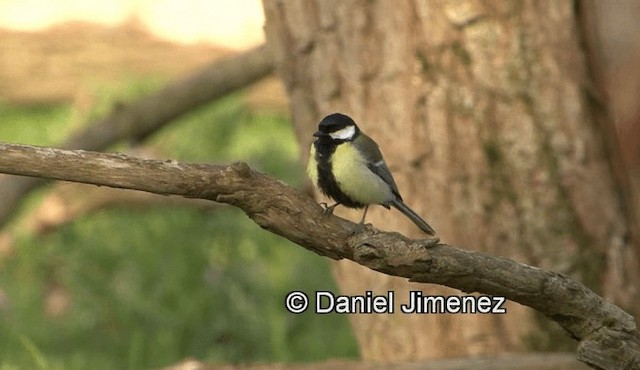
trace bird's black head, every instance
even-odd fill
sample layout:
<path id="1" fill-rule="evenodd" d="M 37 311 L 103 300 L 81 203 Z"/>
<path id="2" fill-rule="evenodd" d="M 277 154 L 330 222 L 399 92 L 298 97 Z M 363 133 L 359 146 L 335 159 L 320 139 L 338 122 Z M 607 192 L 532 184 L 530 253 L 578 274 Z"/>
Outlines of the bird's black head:
<path id="1" fill-rule="evenodd" d="M 324 139 L 341 142 L 354 140 L 359 135 L 360 131 L 353 119 L 346 115 L 338 113 L 334 113 L 327 116 L 319 123 L 318 131 L 313 136 L 317 137 L 321 140 Z"/>

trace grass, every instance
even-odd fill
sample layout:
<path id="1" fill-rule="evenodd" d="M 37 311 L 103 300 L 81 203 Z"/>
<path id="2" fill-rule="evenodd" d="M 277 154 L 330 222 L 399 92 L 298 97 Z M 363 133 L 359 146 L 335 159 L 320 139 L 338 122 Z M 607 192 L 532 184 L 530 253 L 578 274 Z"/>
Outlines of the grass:
<path id="1" fill-rule="evenodd" d="M 106 209 L 77 220 L 46 236 L 20 235 L 12 255 L 0 260 L 0 291 L 6 298 L 0 306 L 0 369 L 138 369 L 168 366 L 189 357 L 216 363 L 279 362 L 307 362 L 339 357 L 356 358 L 357 347 L 346 317 L 333 315 L 289 314 L 284 309 L 284 296 L 290 291 L 336 290 L 327 260 L 259 228 L 239 210 L 224 206 L 208 211 L 192 208 L 159 206 L 148 209 Z M 224 163 L 241 160 L 294 186 L 300 186 L 303 180 L 297 145 L 287 117 L 252 111 L 243 105 L 241 97 L 236 94 L 192 113 L 153 136 L 148 143 L 169 158 L 192 161 Z M 0 140 L 45 145 L 59 142 L 78 125 L 73 118 L 77 113 L 72 106 L 15 107 L 0 105 Z M 44 307 L 53 292 L 63 292 L 69 299 L 69 307 L 57 316 L 47 315 Z M 147 83 L 157 87 L 157 82 L 133 81 L 123 88 L 123 94 L 108 92 L 109 99 L 135 99 L 131 91 L 148 92 Z M 27 204 L 35 204 L 41 195 L 35 194 Z"/>

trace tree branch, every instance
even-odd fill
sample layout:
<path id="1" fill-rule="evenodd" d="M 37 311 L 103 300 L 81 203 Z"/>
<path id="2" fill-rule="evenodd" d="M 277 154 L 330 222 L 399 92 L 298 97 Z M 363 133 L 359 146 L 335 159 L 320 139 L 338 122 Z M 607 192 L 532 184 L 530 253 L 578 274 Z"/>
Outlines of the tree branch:
<path id="1" fill-rule="evenodd" d="M 241 54 L 218 60 L 200 71 L 168 85 L 158 92 L 143 98 L 131 104 L 117 109 L 109 116 L 92 123 L 82 130 L 68 138 L 61 146 L 68 149 L 102 150 L 124 139 L 134 138 L 140 141 L 172 121 L 196 108 L 251 84 L 271 73 L 273 69 L 273 63 L 265 44 Z M 22 198 L 32 190 L 44 184 L 43 180 L 31 178 L 12 178 L 6 177 L 0 179 L 0 227 L 8 221 Z"/>
<path id="2" fill-rule="evenodd" d="M 148 192 L 132 191 L 122 189 L 91 186 L 79 183 L 60 183 L 55 186 L 46 195 L 37 208 L 21 221 L 22 229 L 39 236 L 55 231 L 60 227 L 82 216 L 94 213 L 100 210 L 117 207 L 137 208 L 164 207 L 189 207 L 210 210 L 217 209 L 219 205 L 206 200 L 198 199 L 189 199 L 177 196 L 162 196 Z"/>
<path id="3" fill-rule="evenodd" d="M 7 144 L 0 144 L 0 172 L 9 174 L 50 178 L 106 186 L 139 190 L 160 194 L 173 194 L 191 198 L 200 198 L 230 204 L 240 208 L 261 227 L 286 238 L 316 253 L 335 259 L 347 258 L 371 269 L 417 282 L 442 284 L 468 293 L 475 292 L 504 297 L 535 309 L 558 323 L 574 338 L 579 341 L 578 358 L 592 366 L 605 369 L 640 369 L 640 339 L 633 317 L 570 277 L 519 263 L 510 259 L 492 256 L 439 243 L 437 239 L 413 240 L 396 233 L 382 232 L 369 227 L 362 232 L 352 235 L 355 224 L 335 216 L 324 215 L 321 208 L 309 197 L 273 178 L 253 170 L 243 163 L 228 165 L 190 164 L 169 160 L 149 160 L 124 155 Z"/>

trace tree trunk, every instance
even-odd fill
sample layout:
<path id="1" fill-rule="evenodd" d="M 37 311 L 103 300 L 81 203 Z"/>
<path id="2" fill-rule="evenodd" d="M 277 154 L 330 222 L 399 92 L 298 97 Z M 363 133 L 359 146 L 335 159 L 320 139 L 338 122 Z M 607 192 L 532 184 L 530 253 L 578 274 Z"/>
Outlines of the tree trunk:
<path id="1" fill-rule="evenodd" d="M 351 115 L 363 130 L 379 143 L 405 201 L 434 227 L 443 241 L 455 245 L 478 245 L 485 251 L 575 276 L 614 302 L 628 308 L 638 306 L 638 258 L 631 243 L 630 224 L 623 211 L 623 205 L 596 119 L 592 112 L 588 74 L 574 2 L 562 1 L 345 1 L 285 1 L 265 0 L 266 34 L 280 74 L 290 95 L 293 118 L 306 160 L 312 132 L 322 117 L 336 111 Z M 511 303 L 505 315 L 360 315 L 351 317 L 364 359 L 395 361 L 486 354 L 533 349 L 561 349 L 565 334 L 527 308 Z M 420 290 L 420 286 L 365 269 L 350 262 L 338 262 L 333 269 L 343 294 L 364 294 L 368 289 L 381 294 L 393 289 L 400 300 L 406 299 L 409 290 Z M 423 235 L 399 213 L 374 206 L 366 219 L 377 227 L 419 237 Z M 459 291 L 433 286 L 423 290 L 425 295 L 461 295 Z M 362 212 L 344 212 L 340 214 L 357 221 Z"/>

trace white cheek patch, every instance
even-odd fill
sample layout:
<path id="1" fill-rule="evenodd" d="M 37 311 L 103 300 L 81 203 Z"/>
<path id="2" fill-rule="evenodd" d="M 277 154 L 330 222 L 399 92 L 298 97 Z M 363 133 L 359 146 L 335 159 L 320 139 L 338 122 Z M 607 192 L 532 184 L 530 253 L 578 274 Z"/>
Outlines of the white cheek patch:
<path id="1" fill-rule="evenodd" d="M 355 126 L 351 125 L 330 134 L 330 137 L 337 140 L 348 140 L 352 139 L 356 131 Z"/>

